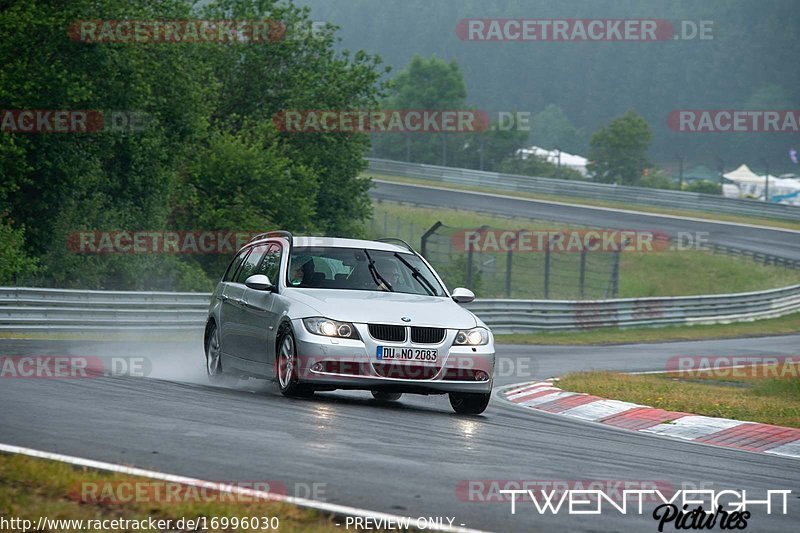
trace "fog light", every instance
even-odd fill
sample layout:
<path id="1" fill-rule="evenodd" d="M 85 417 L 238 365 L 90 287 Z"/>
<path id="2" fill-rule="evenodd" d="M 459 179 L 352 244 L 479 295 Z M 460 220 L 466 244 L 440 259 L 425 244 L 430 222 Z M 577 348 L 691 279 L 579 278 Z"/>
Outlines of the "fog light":
<path id="1" fill-rule="evenodd" d="M 480 370 L 475 372 L 475 379 L 478 381 L 484 381 L 488 380 L 488 374 L 485 372 Z"/>
<path id="2" fill-rule="evenodd" d="M 312 371 L 318 372 L 322 370 L 322 364 L 318 362 L 312 365 Z"/>

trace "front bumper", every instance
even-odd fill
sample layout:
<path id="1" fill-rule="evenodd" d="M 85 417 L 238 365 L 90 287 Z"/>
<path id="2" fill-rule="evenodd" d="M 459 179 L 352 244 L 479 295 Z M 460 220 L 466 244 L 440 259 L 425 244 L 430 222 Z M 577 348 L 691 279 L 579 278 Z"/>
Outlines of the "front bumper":
<path id="1" fill-rule="evenodd" d="M 491 393 L 495 358 L 493 339 L 485 346 L 452 346 L 457 330 L 449 330 L 440 344 L 415 344 L 407 340 L 401 343 L 381 341 L 371 338 L 366 324 L 354 324 L 361 340 L 330 338 L 309 333 L 299 319 L 292 321 L 296 344 L 296 358 L 299 381 L 320 389 L 354 389 L 427 394 L 438 394 L 454 392 L 471 393 Z M 439 359 L 436 364 L 399 361 L 388 363 L 377 360 L 377 346 L 388 346 L 401 348 L 438 349 Z"/>

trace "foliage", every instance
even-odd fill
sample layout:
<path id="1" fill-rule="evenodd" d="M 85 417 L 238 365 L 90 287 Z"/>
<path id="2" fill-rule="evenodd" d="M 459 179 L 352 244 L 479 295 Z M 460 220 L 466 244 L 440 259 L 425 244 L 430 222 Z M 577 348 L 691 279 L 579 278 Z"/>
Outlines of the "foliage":
<path id="1" fill-rule="evenodd" d="M 312 33 L 307 10 L 279 0 L 221 0 L 206 4 L 197 12 L 183 0 L 166 0 L 156 3 L 140 0 L 77 0 L 62 6 L 41 0 L 21 0 L 0 13 L 2 71 L 0 75 L 0 97 L 5 109 L 49 109 L 115 111 L 147 116 L 145 128 L 85 133 L 5 133 L 0 136 L 0 208 L 25 231 L 22 252 L 40 261 L 40 283 L 95 288 L 144 288 L 207 289 L 218 274 L 216 260 L 186 256 L 113 254 L 77 255 L 66 246 L 71 233 L 82 230 L 263 230 L 277 227 L 326 234 L 352 234 L 370 213 L 369 180 L 359 178 L 369 141 L 366 135 L 303 135 L 278 133 L 271 119 L 281 109 L 344 108 L 374 105 L 381 93 L 377 56 L 335 51 L 333 26 Z M 270 44 L 216 43 L 88 43 L 69 40 L 67 29 L 72 21 L 87 19 L 180 19 L 182 18 L 280 19 L 287 27 L 287 39 Z"/>
<path id="2" fill-rule="evenodd" d="M 606 126 L 600 128 L 590 138 L 590 150 L 588 170 L 594 175 L 596 180 L 607 183 L 615 183 L 625 185 L 638 185 L 644 170 L 649 164 L 646 154 L 650 144 L 651 134 L 646 121 L 634 111 L 630 110 L 624 115 L 613 120 Z"/>
<path id="3" fill-rule="evenodd" d="M 525 175 L 539 177 L 580 180 L 585 180 L 582 174 L 575 169 L 564 167 L 559 168 L 557 164 L 551 163 L 542 157 L 531 154 L 527 158 L 523 159 L 516 155 L 505 159 L 499 167 L 499 171 L 508 174 Z"/>
<path id="4" fill-rule="evenodd" d="M 5 217 L 0 216 L 0 284 L 11 284 L 15 283 L 17 279 L 23 279 L 36 274 L 37 268 L 37 261 L 26 254 L 23 248 L 24 244 L 24 228 L 14 228 Z"/>
<path id="5" fill-rule="evenodd" d="M 686 186 L 684 190 L 691 192 L 695 192 L 709 194 L 720 195 L 722 191 L 722 188 L 719 183 L 717 183 L 707 180 L 697 180 Z"/>

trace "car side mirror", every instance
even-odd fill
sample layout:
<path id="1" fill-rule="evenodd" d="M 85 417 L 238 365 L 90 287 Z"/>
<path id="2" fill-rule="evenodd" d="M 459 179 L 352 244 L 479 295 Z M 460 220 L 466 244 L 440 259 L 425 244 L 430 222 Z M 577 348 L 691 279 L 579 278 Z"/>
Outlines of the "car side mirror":
<path id="1" fill-rule="evenodd" d="M 458 303 L 467 303 L 472 302 L 475 298 L 475 294 L 471 290 L 464 288 L 459 287 L 454 289 L 451 296 L 454 301 Z"/>
<path id="2" fill-rule="evenodd" d="M 256 274 L 252 275 L 245 280 L 245 286 L 254 290 L 263 291 L 273 291 L 274 287 L 267 276 L 262 274 Z"/>

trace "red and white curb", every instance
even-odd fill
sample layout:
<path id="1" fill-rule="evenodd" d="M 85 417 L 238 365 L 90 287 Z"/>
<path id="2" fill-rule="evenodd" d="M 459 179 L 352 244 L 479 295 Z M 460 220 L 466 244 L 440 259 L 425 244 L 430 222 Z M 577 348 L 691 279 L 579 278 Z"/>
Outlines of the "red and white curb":
<path id="1" fill-rule="evenodd" d="M 544 381 L 513 385 L 499 391 L 500 397 L 518 406 L 604 424 L 619 428 L 754 452 L 761 452 L 800 460 L 800 429 L 674 412 L 627 402 L 606 399 L 582 393 L 564 391 L 555 386 L 554 379 Z"/>

